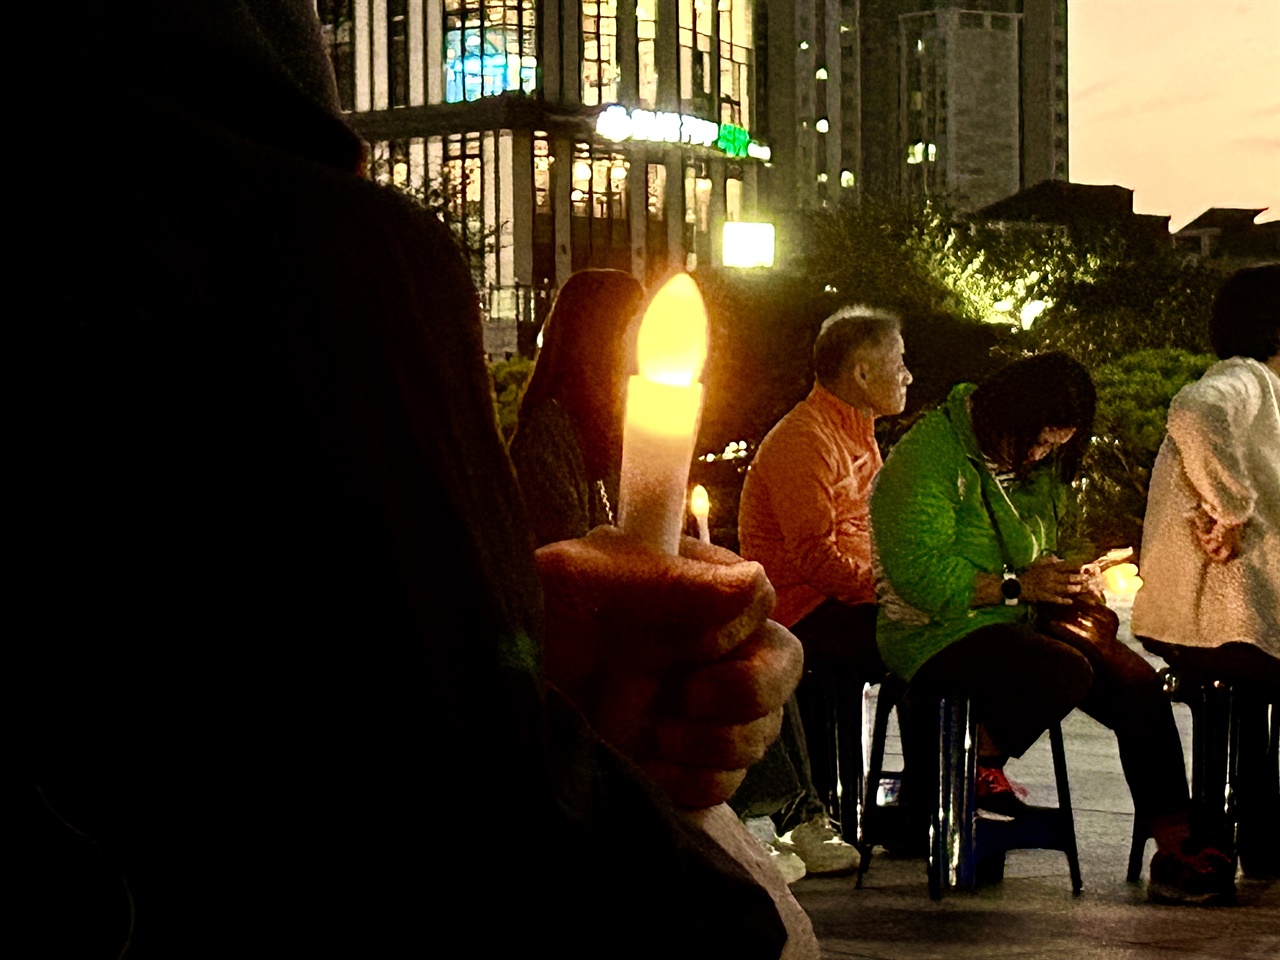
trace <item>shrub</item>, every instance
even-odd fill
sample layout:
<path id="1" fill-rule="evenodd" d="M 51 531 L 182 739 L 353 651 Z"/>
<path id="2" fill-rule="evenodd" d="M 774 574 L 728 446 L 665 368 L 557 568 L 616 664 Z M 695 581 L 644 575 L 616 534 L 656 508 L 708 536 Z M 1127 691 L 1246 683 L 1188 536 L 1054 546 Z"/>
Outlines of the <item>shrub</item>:
<path id="1" fill-rule="evenodd" d="M 1176 347 L 1137 351 L 1094 369 L 1093 378 L 1099 395 L 1093 443 L 1086 454 L 1077 487 L 1079 508 L 1078 528 L 1067 531 L 1097 550 L 1120 546 L 1139 547 L 1151 471 L 1165 433 L 1168 408 L 1173 397 L 1183 386 L 1198 379 L 1214 361 L 1213 355 L 1194 354 Z"/>
<path id="2" fill-rule="evenodd" d="M 497 417 L 504 441 L 510 442 L 516 426 L 519 400 L 524 386 L 532 372 L 533 361 L 517 354 L 508 359 L 490 363 L 490 374 L 493 385 Z"/>

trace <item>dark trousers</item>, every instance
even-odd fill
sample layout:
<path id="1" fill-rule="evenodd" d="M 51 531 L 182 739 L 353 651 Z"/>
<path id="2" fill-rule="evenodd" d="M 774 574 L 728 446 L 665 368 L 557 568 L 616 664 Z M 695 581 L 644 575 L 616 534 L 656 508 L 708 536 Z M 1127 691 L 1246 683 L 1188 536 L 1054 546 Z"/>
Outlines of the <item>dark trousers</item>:
<path id="1" fill-rule="evenodd" d="M 908 695 L 913 705 L 913 726 L 921 727 L 910 739 L 916 743 L 929 743 L 924 727 L 937 718 L 924 705 L 944 691 L 957 691 L 969 695 L 976 716 L 1001 752 L 1020 757 L 1050 724 L 1059 721 L 1076 706 L 1115 732 L 1123 769 L 1137 814 L 1147 816 L 1187 812 L 1189 801 L 1182 747 L 1170 705 L 1153 667 L 1112 635 L 1096 639 L 1054 637 L 1021 624 L 986 626 L 952 644 L 925 663 L 912 680 Z M 929 762 L 936 771 L 937 756 Z"/>
<path id="2" fill-rule="evenodd" d="M 1260 876 L 1280 876 L 1280 825 L 1276 824 L 1280 806 L 1280 661 L 1250 643 L 1229 642 L 1214 648 L 1198 648 L 1140 638 L 1148 650 L 1166 660 L 1172 668 L 1193 684 L 1207 684 L 1219 679 L 1231 683 L 1231 709 L 1238 721 L 1233 749 L 1236 765 L 1231 781 L 1235 807 L 1235 842 L 1245 874 Z M 1220 786 L 1204 765 L 1213 763 L 1204 755 L 1192 764 L 1198 768 L 1195 776 L 1208 775 L 1208 785 L 1197 784 L 1197 803 L 1211 808 L 1197 811 L 1204 822 L 1200 827 L 1210 834 L 1223 828 L 1221 792 L 1216 803 L 1205 803 L 1206 788 L 1212 792 Z M 1219 758 L 1218 777 L 1227 761 L 1226 744 L 1208 744 L 1208 751 Z M 1197 726 L 1204 717 L 1192 706 Z M 1195 736 L 1206 736 L 1198 728 Z"/>
<path id="3" fill-rule="evenodd" d="M 862 789 L 862 689 L 867 682 L 878 683 L 886 673 L 875 643 L 876 606 L 872 604 L 848 605 L 829 599 L 790 628 L 805 648 L 805 671 L 796 696 L 808 746 L 813 785 L 819 799 L 847 837 L 855 836 L 856 812 Z"/>

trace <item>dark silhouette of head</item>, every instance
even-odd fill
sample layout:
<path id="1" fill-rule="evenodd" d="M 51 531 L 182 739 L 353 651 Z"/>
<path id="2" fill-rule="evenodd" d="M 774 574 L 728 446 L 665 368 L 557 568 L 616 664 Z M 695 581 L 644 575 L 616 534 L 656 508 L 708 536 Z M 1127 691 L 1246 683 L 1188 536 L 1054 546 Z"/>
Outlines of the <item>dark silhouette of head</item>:
<path id="1" fill-rule="evenodd" d="M 1215 298 L 1210 323 L 1210 341 L 1218 357 L 1223 360 L 1240 355 L 1264 362 L 1280 353 L 1280 262 L 1241 269 L 1226 280 Z"/>
<path id="2" fill-rule="evenodd" d="M 1074 433 L 1056 449 L 1056 461 L 1065 480 L 1073 478 L 1091 438 L 1096 405 L 1096 392 L 1088 371 L 1078 362 L 1065 354 L 1053 352 L 1035 355 L 1012 362 L 988 377 L 972 394 L 971 409 L 975 436 L 983 453 L 1003 467 L 1022 470 L 1030 465 L 1029 458 L 1040 443 L 1043 431 L 1072 429 Z"/>
<path id="3" fill-rule="evenodd" d="M 597 479 L 616 467 L 621 449 L 624 380 L 633 368 L 637 312 L 644 298 L 644 287 L 628 273 L 616 270 L 591 269 L 574 273 L 560 290 L 543 329 L 542 342 L 531 377 L 521 401 L 520 416 L 543 403 L 556 400 L 573 422 L 588 471 Z"/>

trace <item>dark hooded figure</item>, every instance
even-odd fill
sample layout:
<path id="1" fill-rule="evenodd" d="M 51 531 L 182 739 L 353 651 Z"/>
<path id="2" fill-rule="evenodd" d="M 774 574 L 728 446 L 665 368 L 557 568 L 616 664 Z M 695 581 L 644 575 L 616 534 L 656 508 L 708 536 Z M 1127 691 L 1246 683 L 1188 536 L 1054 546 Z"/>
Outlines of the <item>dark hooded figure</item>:
<path id="1" fill-rule="evenodd" d="M 539 677 L 542 644 L 557 622 L 548 616 L 513 476 L 498 435 L 483 361 L 476 294 L 447 230 L 415 205 L 360 178 L 361 144 L 340 119 L 310 2 L 147 0 L 57 9 L 58 64 L 37 98 L 60 137 L 29 129 L 30 142 L 64 153 L 68 181 L 44 192 L 30 246 L 40 307 L 25 318 L 42 336 L 26 363 L 41 392 L 32 445 L 22 454 L 21 596 L 23 665 L 19 736 L 33 830 L 46 849 L 30 866 L 28 888 L 48 896 L 38 941 L 56 956 L 116 956 L 127 940 L 129 958 L 491 956 L 777 957 L 785 935 L 769 896 L 733 861 L 677 815 L 674 790 L 639 753 L 625 759 L 589 729 L 566 684 L 548 690 Z M 692 570 L 749 568 L 670 558 Z"/>

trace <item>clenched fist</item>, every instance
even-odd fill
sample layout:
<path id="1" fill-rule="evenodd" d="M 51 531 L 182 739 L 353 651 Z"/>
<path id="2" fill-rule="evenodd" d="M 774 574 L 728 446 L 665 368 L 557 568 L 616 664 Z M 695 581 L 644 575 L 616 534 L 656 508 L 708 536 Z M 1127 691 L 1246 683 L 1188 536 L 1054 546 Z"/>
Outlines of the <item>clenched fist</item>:
<path id="1" fill-rule="evenodd" d="M 599 527 L 584 538 L 552 544 L 537 550 L 537 564 L 546 599 L 544 666 L 547 680 L 571 700 L 605 740 L 651 775 L 679 806 L 705 808 L 726 801 L 780 731 L 782 706 L 800 681 L 803 657 L 800 644 L 786 629 L 768 619 L 776 596 L 761 567 L 726 550 L 684 537 L 679 557 L 658 555 L 614 527 Z"/>

